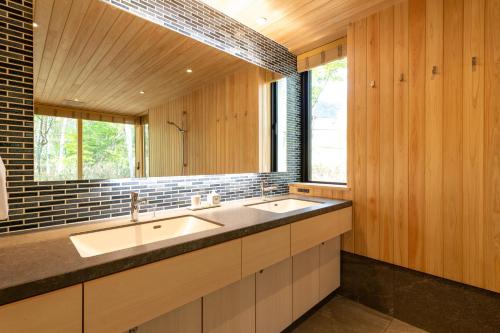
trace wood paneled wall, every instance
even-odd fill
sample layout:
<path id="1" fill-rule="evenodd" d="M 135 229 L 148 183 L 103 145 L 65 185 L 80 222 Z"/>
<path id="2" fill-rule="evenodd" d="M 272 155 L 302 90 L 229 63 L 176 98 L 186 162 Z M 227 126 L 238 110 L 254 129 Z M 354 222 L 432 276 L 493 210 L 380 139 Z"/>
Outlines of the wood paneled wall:
<path id="1" fill-rule="evenodd" d="M 208 83 L 184 96 L 175 98 L 160 106 L 149 110 L 150 149 L 150 171 L 152 176 L 192 175 L 258 172 L 260 168 L 261 153 L 259 147 L 259 127 L 267 104 L 261 100 L 267 96 L 268 85 L 266 83 L 270 77 L 267 71 L 252 65 L 247 66 L 221 79 Z M 166 121 L 172 121 L 187 129 L 185 146 L 186 166 L 182 164 L 181 134 L 175 127 L 168 125 Z"/>
<path id="2" fill-rule="evenodd" d="M 500 292 L 500 0 L 407 0 L 349 26 L 348 36 L 350 128 L 353 142 L 350 187 L 355 210 L 353 232 L 342 239 L 344 250 L 475 286 Z M 339 197 L 335 189 L 321 188 L 322 196 Z M 349 198 L 342 190 L 342 197 Z"/>

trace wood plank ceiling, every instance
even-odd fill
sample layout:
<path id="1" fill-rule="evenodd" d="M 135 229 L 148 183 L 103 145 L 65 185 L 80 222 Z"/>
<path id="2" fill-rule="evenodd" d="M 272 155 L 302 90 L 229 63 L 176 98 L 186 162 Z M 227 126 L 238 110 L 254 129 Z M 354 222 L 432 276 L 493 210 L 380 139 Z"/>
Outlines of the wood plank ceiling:
<path id="1" fill-rule="evenodd" d="M 349 23 L 373 13 L 383 8 L 393 5 L 399 0 L 272 0 L 201 0 L 201 1 L 259 32 L 271 39 L 283 45 L 297 55 L 328 43 L 346 35 L 347 27 Z M 268 20 L 265 24 L 260 24 L 257 19 L 264 17 Z"/>
<path id="2" fill-rule="evenodd" d="M 70 106 L 77 104 L 79 108 L 104 112 L 136 115 L 171 98 L 186 93 L 207 82 L 227 74 L 242 66 L 248 65 L 244 61 L 97 0 L 37 0 L 35 4 L 35 21 L 38 25 L 34 32 L 34 65 L 35 103 Z M 187 68 L 193 69 L 191 75 L 186 72 Z"/>

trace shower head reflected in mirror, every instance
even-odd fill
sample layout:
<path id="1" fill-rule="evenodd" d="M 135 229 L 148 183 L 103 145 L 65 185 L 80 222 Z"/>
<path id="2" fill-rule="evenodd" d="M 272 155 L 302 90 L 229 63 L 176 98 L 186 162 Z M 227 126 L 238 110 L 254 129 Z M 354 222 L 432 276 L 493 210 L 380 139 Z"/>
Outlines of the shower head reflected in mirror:
<path id="1" fill-rule="evenodd" d="M 180 126 L 173 122 L 170 121 L 166 122 L 170 125 L 171 125 L 177 128 L 177 129 L 180 133 L 184 133 L 188 131 L 186 130 L 181 128 Z"/>

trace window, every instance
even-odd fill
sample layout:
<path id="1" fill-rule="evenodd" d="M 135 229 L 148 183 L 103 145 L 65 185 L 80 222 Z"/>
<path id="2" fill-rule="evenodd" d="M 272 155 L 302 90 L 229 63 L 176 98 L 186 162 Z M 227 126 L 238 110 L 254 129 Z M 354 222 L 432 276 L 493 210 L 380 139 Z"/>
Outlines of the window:
<path id="1" fill-rule="evenodd" d="M 347 59 L 343 58 L 315 68 L 303 75 L 305 94 L 305 121 L 306 125 L 305 142 L 307 149 L 305 153 L 306 159 L 304 165 L 306 181 L 317 182 L 324 182 L 338 184 L 347 184 Z"/>
<path id="2" fill-rule="evenodd" d="M 35 119 L 34 148 L 35 154 L 35 179 L 39 181 L 86 179 L 132 178 L 136 176 L 136 161 L 140 159 L 136 154 L 136 125 L 103 121 L 97 121 L 36 114 Z"/>
<path id="3" fill-rule="evenodd" d="M 276 172 L 287 172 L 287 83 L 286 78 L 271 83 L 271 162 L 271 171 Z"/>
<path id="4" fill-rule="evenodd" d="M 135 125 L 107 122 L 83 120 L 83 179 L 90 179 L 130 178 L 135 176 Z"/>
<path id="5" fill-rule="evenodd" d="M 35 115 L 34 120 L 34 145 L 35 179 L 40 181 L 76 179 L 78 175 L 77 173 L 78 153 L 77 120 L 69 118 L 47 116 Z"/>

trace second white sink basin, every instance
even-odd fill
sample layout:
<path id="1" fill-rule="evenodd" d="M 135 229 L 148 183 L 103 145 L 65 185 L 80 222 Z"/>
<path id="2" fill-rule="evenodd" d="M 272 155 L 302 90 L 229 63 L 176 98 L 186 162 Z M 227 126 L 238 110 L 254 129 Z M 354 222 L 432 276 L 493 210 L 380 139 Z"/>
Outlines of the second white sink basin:
<path id="1" fill-rule="evenodd" d="M 164 240 L 217 228 L 222 226 L 193 216 L 183 216 L 181 217 L 115 228 L 74 235 L 69 237 L 82 257 L 89 257 L 112 252 Z"/>
<path id="2" fill-rule="evenodd" d="M 295 199 L 285 199 L 282 200 L 267 202 L 259 204 L 249 205 L 248 207 L 252 208 L 271 212 L 276 213 L 286 213 L 288 212 L 315 206 L 321 205 L 321 203 L 303 200 Z"/>

